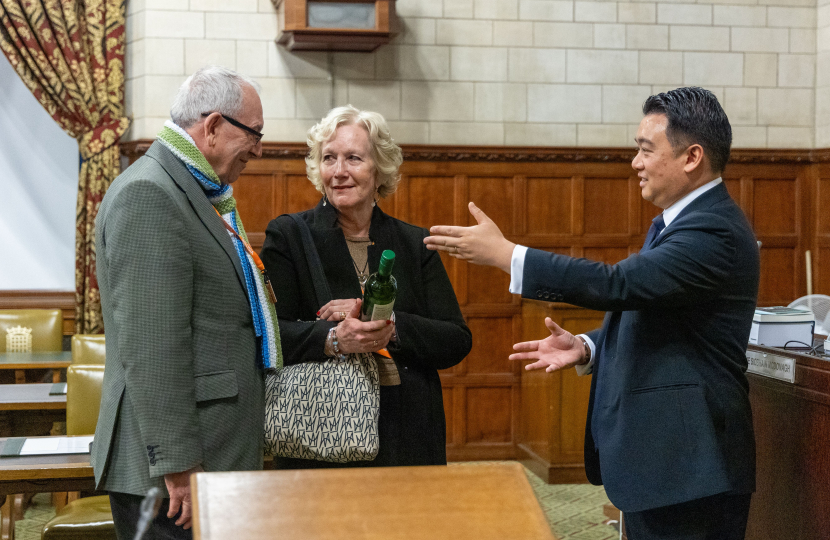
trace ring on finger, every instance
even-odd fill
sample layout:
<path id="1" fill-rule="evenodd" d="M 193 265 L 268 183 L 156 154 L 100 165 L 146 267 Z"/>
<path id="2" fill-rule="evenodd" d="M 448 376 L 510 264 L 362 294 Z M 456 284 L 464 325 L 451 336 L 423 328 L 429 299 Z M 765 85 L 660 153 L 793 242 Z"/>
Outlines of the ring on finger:
<path id="1" fill-rule="evenodd" d="M 346 318 L 346 313 L 344 311 L 340 311 L 342 312 L 339 312 L 340 316 L 340 319 L 343 320 Z"/>
<path id="2" fill-rule="evenodd" d="M 373 346 L 376 347 L 377 347 L 378 343 L 378 341 L 376 340 L 373 341 Z"/>

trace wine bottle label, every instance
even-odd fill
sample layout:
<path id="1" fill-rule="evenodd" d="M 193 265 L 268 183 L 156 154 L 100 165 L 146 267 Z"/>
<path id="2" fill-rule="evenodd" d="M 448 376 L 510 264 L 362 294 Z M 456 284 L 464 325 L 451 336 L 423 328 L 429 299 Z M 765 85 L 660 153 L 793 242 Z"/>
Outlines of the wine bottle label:
<path id="1" fill-rule="evenodd" d="M 393 311 L 394 303 L 394 299 L 391 303 L 381 305 L 377 304 L 373 305 L 371 320 L 388 320 L 391 316 Z"/>

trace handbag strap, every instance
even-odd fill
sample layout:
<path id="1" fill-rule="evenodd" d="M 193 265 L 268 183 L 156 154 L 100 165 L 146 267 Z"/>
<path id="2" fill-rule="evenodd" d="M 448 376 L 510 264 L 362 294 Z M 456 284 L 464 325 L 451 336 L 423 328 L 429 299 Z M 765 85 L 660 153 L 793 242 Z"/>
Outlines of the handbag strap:
<path id="1" fill-rule="evenodd" d="M 306 259 L 312 279 L 318 303 L 318 307 L 322 307 L 332 299 L 332 296 L 322 266 L 320 259 L 309 228 L 305 221 L 300 217 L 299 213 L 293 213 L 288 215 L 294 220 L 298 227 L 303 244 Z"/>

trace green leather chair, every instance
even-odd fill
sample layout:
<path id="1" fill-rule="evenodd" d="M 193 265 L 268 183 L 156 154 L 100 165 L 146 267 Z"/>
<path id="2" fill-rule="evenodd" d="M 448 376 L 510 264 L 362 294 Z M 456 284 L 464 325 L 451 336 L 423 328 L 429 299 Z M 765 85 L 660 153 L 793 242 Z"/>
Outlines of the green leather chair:
<path id="1" fill-rule="evenodd" d="M 63 315 L 61 309 L 9 309 L 0 311 L 0 352 L 6 352 L 6 344 L 5 337 L 7 328 L 19 326 L 32 328 L 32 352 L 62 351 L 63 325 Z"/>
<path id="2" fill-rule="evenodd" d="M 102 334 L 77 334 L 72 336 L 71 340 L 72 364 L 81 364 L 85 365 L 98 364 L 102 365 L 105 364 L 105 336 Z"/>
<path id="3" fill-rule="evenodd" d="M 44 525 L 42 532 L 42 540 L 117 540 L 108 497 L 104 495 L 76 499 L 58 511 L 55 517 Z M 72 364 L 67 370 L 67 435 L 85 435 L 94 434 L 99 412 L 104 371 L 104 365 L 100 364 Z"/>

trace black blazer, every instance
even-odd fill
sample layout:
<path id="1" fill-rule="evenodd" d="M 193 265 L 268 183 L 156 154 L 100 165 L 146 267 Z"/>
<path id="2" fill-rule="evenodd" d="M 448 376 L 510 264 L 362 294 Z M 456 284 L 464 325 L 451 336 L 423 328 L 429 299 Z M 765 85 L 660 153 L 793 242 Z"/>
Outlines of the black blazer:
<path id="1" fill-rule="evenodd" d="M 472 344 L 471 333 L 464 321 L 455 295 L 439 255 L 425 248 L 423 240 L 429 231 L 392 218 L 376 207 L 373 212 L 369 235 L 374 244 L 368 247 L 369 272 L 376 272 L 382 251 L 390 248 L 397 254 L 392 273 L 398 282 L 398 293 L 394 309 L 399 340 L 388 347 L 400 374 L 402 385 L 382 388 L 379 426 L 380 448 L 377 458 L 371 463 L 363 462 L 359 465 L 429 465 L 446 463 L 446 431 L 441 384 L 437 370 L 457 365 L 470 351 Z M 327 332 L 337 323 L 315 320 L 319 308 L 298 227 L 289 216 L 284 215 L 270 221 L 261 255 L 275 290 L 282 346 L 286 364 L 322 360 Z M 338 299 L 363 297 L 343 231 L 337 223 L 337 210 L 322 201 L 314 208 L 300 214 L 310 228 L 333 298 Z M 326 466 L 323 462 L 304 461 L 303 466 Z"/>
<path id="2" fill-rule="evenodd" d="M 638 511 L 670 505 L 724 492 L 749 493 L 755 489 L 755 446 L 748 392 L 746 349 L 757 296 L 760 272 L 759 253 L 753 231 L 722 182 L 693 201 L 660 235 L 651 249 L 611 265 L 528 249 L 523 273 L 523 297 L 536 298 L 548 297 L 587 308 L 609 311 L 602 328 L 589 334 L 597 345 L 586 430 L 585 453 L 586 472 L 591 483 L 604 485 L 610 500 L 623 511 Z"/>

